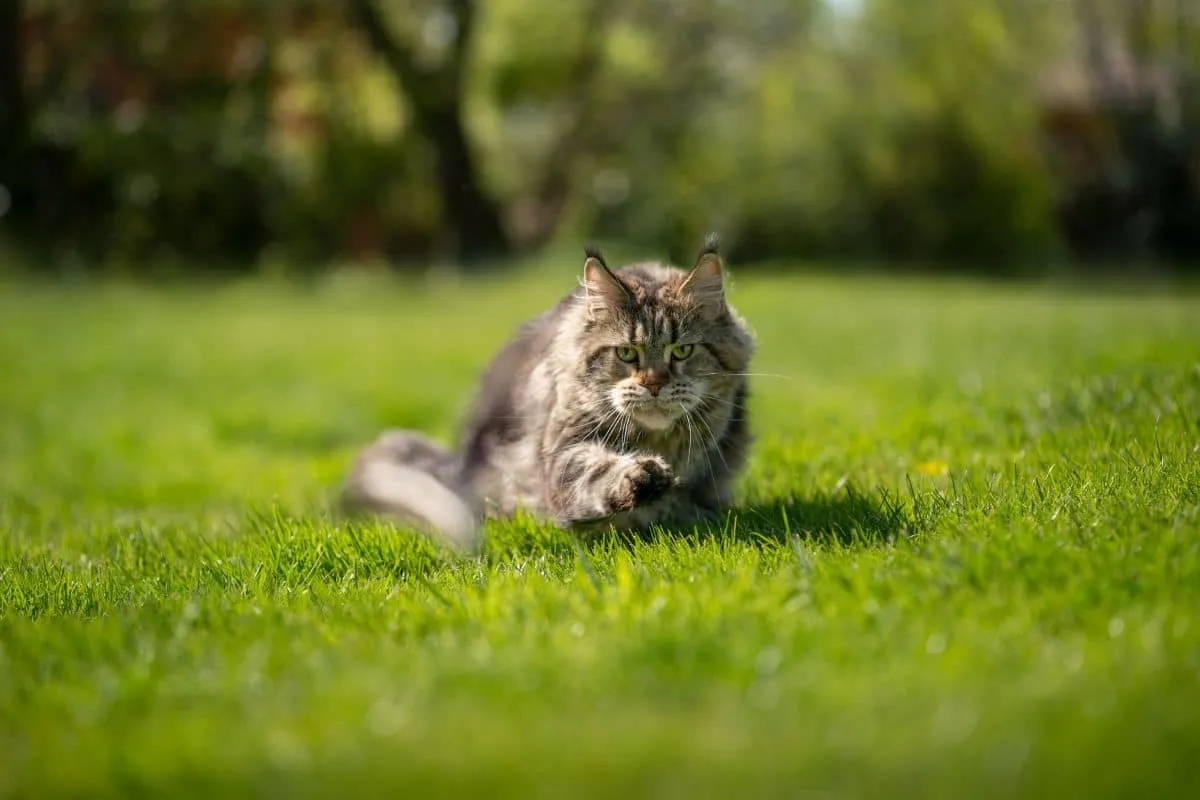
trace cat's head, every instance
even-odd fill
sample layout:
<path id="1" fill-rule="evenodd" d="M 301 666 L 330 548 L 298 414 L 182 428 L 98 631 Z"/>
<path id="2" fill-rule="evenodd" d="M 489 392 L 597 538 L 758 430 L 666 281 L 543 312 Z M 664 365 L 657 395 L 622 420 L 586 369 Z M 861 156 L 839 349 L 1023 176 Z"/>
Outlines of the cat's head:
<path id="1" fill-rule="evenodd" d="M 585 330 L 581 341 L 586 381 L 591 391 L 614 411 L 629 418 L 646 430 L 664 431 L 698 413 L 732 403 L 732 396 L 742 384 L 754 345 L 745 325 L 726 301 L 724 268 L 715 236 L 709 236 L 691 271 L 655 264 L 638 264 L 610 270 L 598 248 L 587 248 L 583 275 Z"/>

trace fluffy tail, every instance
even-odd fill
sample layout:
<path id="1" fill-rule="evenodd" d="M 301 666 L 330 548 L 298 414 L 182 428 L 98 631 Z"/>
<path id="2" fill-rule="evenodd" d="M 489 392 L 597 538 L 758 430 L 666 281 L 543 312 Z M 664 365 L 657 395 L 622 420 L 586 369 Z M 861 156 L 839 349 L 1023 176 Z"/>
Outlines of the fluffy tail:
<path id="1" fill-rule="evenodd" d="M 457 458 L 442 446 L 419 433 L 407 431 L 390 431 L 383 434 L 360 454 L 342 491 L 342 504 L 347 511 L 372 513 L 431 530 L 457 549 L 472 550 L 479 544 L 481 517 L 467 493 L 459 486 Z"/>

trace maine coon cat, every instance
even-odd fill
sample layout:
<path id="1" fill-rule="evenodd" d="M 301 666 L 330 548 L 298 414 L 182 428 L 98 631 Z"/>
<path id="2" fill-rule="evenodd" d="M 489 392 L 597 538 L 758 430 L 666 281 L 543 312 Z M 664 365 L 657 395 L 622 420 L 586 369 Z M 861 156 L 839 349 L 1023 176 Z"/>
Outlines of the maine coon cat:
<path id="1" fill-rule="evenodd" d="M 726 298 L 724 268 L 715 236 L 710 236 L 690 272 L 658 263 L 638 263 L 611 270 L 599 250 L 587 247 L 581 288 L 521 328 L 489 366 L 455 454 L 417 432 L 388 431 L 361 453 L 344 488 L 343 501 L 349 509 L 376 513 L 435 529 L 453 544 L 469 548 L 477 544 L 482 517 L 512 515 L 519 507 L 572 530 L 643 528 L 652 524 L 688 524 L 711 517 L 730 502 L 733 483 L 746 458 L 750 437 L 747 421 L 747 369 L 754 350 L 753 336 Z"/>

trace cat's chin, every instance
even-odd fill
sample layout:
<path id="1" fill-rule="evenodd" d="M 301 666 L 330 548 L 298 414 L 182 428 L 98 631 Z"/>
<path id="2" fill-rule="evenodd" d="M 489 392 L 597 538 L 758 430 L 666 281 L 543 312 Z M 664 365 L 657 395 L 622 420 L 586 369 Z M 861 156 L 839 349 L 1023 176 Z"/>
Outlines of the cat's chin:
<path id="1" fill-rule="evenodd" d="M 637 424 L 647 430 L 659 432 L 667 430 L 674 426 L 679 419 L 677 415 L 651 408 L 632 411 L 631 415 Z"/>

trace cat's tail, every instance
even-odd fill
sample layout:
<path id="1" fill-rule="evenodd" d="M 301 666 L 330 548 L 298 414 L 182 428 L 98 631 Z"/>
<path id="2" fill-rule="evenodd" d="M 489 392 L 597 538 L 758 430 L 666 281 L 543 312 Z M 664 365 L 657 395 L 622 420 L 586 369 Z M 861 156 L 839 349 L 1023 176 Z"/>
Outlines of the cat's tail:
<path id="1" fill-rule="evenodd" d="M 458 549 L 474 550 L 480 542 L 481 517 L 470 494 L 460 486 L 458 460 L 454 454 L 420 433 L 396 430 L 385 432 L 359 455 L 342 490 L 342 505 L 347 512 L 374 514 L 430 530 Z"/>

